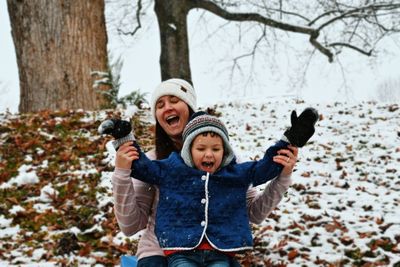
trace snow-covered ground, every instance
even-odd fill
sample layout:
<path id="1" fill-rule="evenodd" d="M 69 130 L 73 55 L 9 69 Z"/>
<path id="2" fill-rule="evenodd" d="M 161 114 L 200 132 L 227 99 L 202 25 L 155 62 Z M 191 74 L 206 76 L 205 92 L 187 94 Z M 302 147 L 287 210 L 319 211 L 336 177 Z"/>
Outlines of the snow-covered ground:
<path id="1" fill-rule="evenodd" d="M 284 266 L 400 266 L 400 221 L 399 217 L 400 191 L 400 105 L 378 104 L 370 101 L 357 104 L 334 103 L 312 105 L 319 110 L 321 120 L 317 124 L 316 133 L 309 144 L 300 150 L 299 161 L 293 176 L 293 184 L 288 193 L 271 216 L 260 225 L 254 227 L 256 249 L 252 257 L 253 266 L 279 265 Z M 110 178 L 113 164 L 112 155 L 106 152 L 104 138 L 90 136 L 105 114 L 86 115 L 78 118 L 83 123 L 80 127 L 76 122 L 67 125 L 77 128 L 83 127 L 78 136 L 62 142 L 94 142 L 102 152 L 100 157 L 85 153 L 74 156 L 74 146 L 68 155 L 58 151 L 62 156 L 58 172 L 54 170 L 54 157 L 46 156 L 51 148 L 41 139 L 58 144 L 66 130 L 61 131 L 57 125 L 66 125 L 69 114 L 58 117 L 38 118 L 39 129 L 32 137 L 37 145 L 25 151 L 23 160 L 17 163 L 16 172 L 6 182 L 0 174 L 0 212 L 0 266 L 54 266 L 60 263 L 97 266 L 117 264 L 118 259 L 106 260 L 113 256 L 134 251 L 136 236 L 128 239 L 119 232 L 112 214 L 112 203 Z M 222 114 L 221 118 L 227 125 L 233 147 L 242 160 L 261 157 L 265 149 L 281 136 L 285 128 L 290 125 L 290 112 L 294 109 L 301 112 L 308 104 L 288 99 L 265 100 L 255 99 L 216 104 L 213 108 Z M 7 142 L 13 142 L 23 148 L 29 145 L 20 133 L 11 134 L 9 124 L 17 115 L 0 115 L 0 144 L 3 148 Z M 77 246 L 64 251 L 60 245 L 61 235 L 69 232 L 78 237 Z M 74 217 L 68 216 L 75 211 L 73 205 L 81 205 L 80 210 L 89 216 L 86 223 L 78 214 Z M 75 190 L 78 184 L 82 189 L 72 197 L 67 197 L 65 190 Z M 5 152 L 0 149 L 0 168 L 5 167 Z M 43 224 L 38 226 L 25 222 L 22 218 L 29 219 L 30 214 L 35 216 L 30 219 Z M 99 190 L 77 203 L 73 202 L 95 189 Z M 53 215 L 61 217 L 61 222 L 55 218 L 44 221 L 43 217 Z M 10 192 L 27 191 L 25 198 Z M 92 209 L 82 211 L 85 202 Z M 88 241 L 87 236 L 93 236 L 97 241 Z M 146 111 L 144 117 L 147 121 L 150 113 Z M 12 127 L 22 128 L 14 123 Z M 72 160 L 75 165 L 67 165 Z M 76 148 L 83 151 L 83 146 Z"/>
<path id="2" fill-rule="evenodd" d="M 279 208 L 271 218 L 266 220 L 260 230 L 268 247 L 265 257 L 275 262 L 288 260 L 279 251 L 296 251 L 298 256 L 290 262 L 292 266 L 313 266 L 310 262 L 340 262 L 346 259 L 346 253 L 361 254 L 371 250 L 372 242 L 385 242 L 394 244 L 395 250 L 387 251 L 381 248 L 375 248 L 371 257 L 360 257 L 366 261 L 376 262 L 388 257 L 391 264 L 400 262 L 400 221 L 399 217 L 400 191 L 400 111 L 398 105 L 382 105 L 371 103 L 352 105 L 337 103 L 329 105 L 315 105 L 323 119 L 317 124 L 316 133 L 310 144 L 301 149 L 297 169 L 293 176 L 293 185 L 286 198 L 280 203 Z M 289 122 L 289 110 L 294 108 L 299 112 L 308 105 L 304 104 L 294 105 L 292 101 L 274 103 L 238 103 L 221 108 L 230 132 L 233 136 L 232 141 L 242 156 L 247 157 L 261 156 L 269 138 L 278 138 Z M 264 232 L 265 227 L 270 230 Z"/>

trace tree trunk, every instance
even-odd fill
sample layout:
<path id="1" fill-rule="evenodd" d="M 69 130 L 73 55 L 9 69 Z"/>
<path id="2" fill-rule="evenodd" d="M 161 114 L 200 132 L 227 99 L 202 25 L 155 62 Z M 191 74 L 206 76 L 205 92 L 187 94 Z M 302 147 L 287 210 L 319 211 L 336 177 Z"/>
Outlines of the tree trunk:
<path id="1" fill-rule="evenodd" d="M 187 21 L 186 21 L 189 10 L 188 5 L 186 0 L 155 0 L 155 11 L 158 21 L 160 34 L 161 50 L 160 61 L 162 81 L 171 78 L 181 78 L 191 82 L 191 76 L 189 58 L 189 52 L 187 28 Z"/>
<path id="2" fill-rule="evenodd" d="M 20 112 L 29 112 L 47 109 L 53 110 L 60 109 L 79 109 L 92 110 L 97 109 L 107 104 L 107 99 L 93 87 L 94 81 L 99 78 L 91 73 L 95 71 L 107 72 L 107 39 L 104 12 L 104 0 L 77 1 L 59 0 L 24 0 L 20 1 L 14 0 L 7 0 L 13 39 L 16 50 L 20 84 Z M 108 86 L 103 86 L 98 90 L 109 90 Z"/>

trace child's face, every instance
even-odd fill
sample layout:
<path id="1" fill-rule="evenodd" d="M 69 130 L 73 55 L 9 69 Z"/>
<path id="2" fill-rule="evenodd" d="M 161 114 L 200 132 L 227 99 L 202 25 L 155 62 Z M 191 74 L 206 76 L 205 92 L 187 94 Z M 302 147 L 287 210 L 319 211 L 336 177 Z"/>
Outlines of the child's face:
<path id="1" fill-rule="evenodd" d="M 192 159 L 196 168 L 210 173 L 214 173 L 220 166 L 223 158 L 224 151 L 223 142 L 222 138 L 218 135 L 213 133 L 206 133 L 197 135 L 192 143 L 191 151 Z"/>

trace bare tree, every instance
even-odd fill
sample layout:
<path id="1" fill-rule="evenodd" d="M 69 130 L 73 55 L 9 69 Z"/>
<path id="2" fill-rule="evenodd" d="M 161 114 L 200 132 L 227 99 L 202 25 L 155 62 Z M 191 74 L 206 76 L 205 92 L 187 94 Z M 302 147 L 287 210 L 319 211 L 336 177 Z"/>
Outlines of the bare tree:
<path id="1" fill-rule="evenodd" d="M 95 75 L 107 72 L 107 39 L 104 15 L 104 0 L 82 1 L 58 1 L 44 0 L 26 1 L 8 0 L 7 4 L 11 22 L 12 34 L 16 52 L 20 83 L 20 112 L 27 112 L 45 109 L 74 109 L 81 108 L 89 110 L 97 109 L 107 104 L 107 99 L 97 90 L 108 90 L 107 86 L 103 85 L 97 88 L 93 87 L 95 80 L 101 78 Z"/>
<path id="2" fill-rule="evenodd" d="M 278 32 L 283 32 L 289 34 L 299 34 L 307 37 L 310 45 L 315 51 L 326 57 L 328 62 L 333 62 L 345 49 L 367 56 L 372 56 L 379 42 L 384 38 L 399 32 L 400 28 L 400 3 L 396 0 L 328 0 L 306 1 L 280 0 L 250 0 L 246 1 L 238 0 L 172 0 L 168 1 L 154 0 L 154 7 L 158 22 L 160 32 L 161 50 L 160 60 L 162 79 L 173 77 L 180 77 L 191 80 L 190 72 L 188 39 L 187 34 L 187 16 L 191 10 L 203 10 L 211 13 L 223 19 L 227 22 L 224 26 L 232 23 L 239 25 L 246 23 L 258 31 L 258 35 L 254 40 L 254 45 L 245 53 L 234 58 L 233 67 L 239 67 L 240 60 L 247 57 L 254 57 L 261 46 L 271 43 L 271 39 L 279 38 Z M 131 3 L 135 11 L 130 14 L 134 17 L 135 23 L 130 25 L 125 23 L 119 25 L 121 33 L 135 35 L 142 26 L 142 16 L 148 14 L 146 9 L 151 1 L 137 0 Z M 240 33 L 241 27 L 237 26 Z M 236 38 L 240 40 L 240 35 Z"/>
<path id="3" fill-rule="evenodd" d="M 388 78 L 379 84 L 376 90 L 377 99 L 383 102 L 388 102 L 395 103 L 400 101 L 400 78 Z"/>

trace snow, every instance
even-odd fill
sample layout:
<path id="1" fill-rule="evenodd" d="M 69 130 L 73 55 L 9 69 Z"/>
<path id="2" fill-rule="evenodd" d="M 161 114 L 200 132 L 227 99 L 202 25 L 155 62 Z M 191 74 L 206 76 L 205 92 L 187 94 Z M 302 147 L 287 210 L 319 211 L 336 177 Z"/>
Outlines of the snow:
<path id="1" fill-rule="evenodd" d="M 198 93 L 198 104 L 208 105 L 234 97 L 239 100 L 243 97 L 248 96 L 263 98 L 289 95 L 317 103 L 328 103 L 333 99 L 337 101 L 368 101 L 376 98 L 379 84 L 390 79 L 397 79 L 400 63 L 399 36 L 394 36 L 384 40 L 378 46 L 379 53 L 376 60 L 353 52 L 343 51 L 342 59 L 330 65 L 325 56 L 319 54 L 314 57 L 304 77 L 298 74 L 305 72 L 304 67 L 307 63 L 308 57 L 307 51 L 313 49 L 306 37 L 293 34 L 282 36 L 281 43 L 275 45 L 283 48 L 269 55 L 257 54 L 258 61 L 253 64 L 250 59 L 242 64 L 242 73 L 235 73 L 233 81 L 230 77 L 233 57 L 247 53 L 245 49 L 249 44 L 237 45 L 238 41 L 234 38 L 226 38 L 226 36 L 237 36 L 237 27 L 224 27 L 224 34 L 210 34 L 226 23 L 213 15 L 197 10 L 192 10 L 188 19 L 191 70 L 193 82 Z M 154 19 L 146 22 L 146 26 L 133 39 L 122 38 L 114 32 L 109 32 L 108 37 L 109 42 L 108 47 L 113 54 L 124 59 L 121 71 L 121 80 L 120 97 L 139 89 L 143 93 L 150 93 L 161 81 L 159 62 L 160 49 L 158 29 Z M 10 111 L 17 112 L 19 102 L 19 81 L 15 50 L 13 45 L 6 1 L 0 1 L 0 34 L 2 42 L 0 72 L 0 95 L 6 96 L 0 99 L 0 112 Z M 100 76 L 108 74 L 103 72 L 92 72 Z M 207 26 L 201 25 L 202 20 L 210 22 Z M 170 23 L 169 27 L 176 30 L 176 25 Z M 347 74 L 343 78 L 343 66 Z"/>
<path id="2" fill-rule="evenodd" d="M 298 164 L 292 177 L 293 183 L 287 194 L 270 217 L 254 229 L 254 235 L 260 232 L 269 252 L 263 256 L 275 262 L 286 259 L 287 266 L 316 266 L 317 259 L 332 262 L 346 258 L 345 251 L 355 249 L 368 250 L 371 242 L 380 238 L 389 238 L 394 243 L 399 236 L 400 224 L 398 213 L 400 184 L 399 173 L 400 151 L 400 109 L 398 105 L 380 104 L 375 102 L 347 103 L 336 102 L 331 104 L 312 104 L 320 113 L 322 119 L 317 123 L 316 132 L 309 144 L 300 150 Z M 290 125 L 290 113 L 294 108 L 298 113 L 311 104 L 288 98 L 260 99 L 221 102 L 212 107 L 219 112 L 228 129 L 233 149 L 243 161 L 262 156 L 265 149 L 282 136 L 283 131 Z M 103 190 L 96 192 L 99 213 L 94 216 L 94 225 L 83 231 L 77 226 L 62 230 L 54 230 L 42 227 L 40 231 L 48 231 L 50 236 L 68 232 L 78 234 L 103 231 L 102 223 L 106 222 L 105 212 L 110 212 L 108 205 L 113 202 L 111 178 L 112 172 L 103 171 L 97 186 Z M 26 154 L 24 163 L 19 169 L 16 176 L 0 185 L 0 189 L 12 189 L 17 185 L 38 183 L 39 179 L 35 171 L 36 166 L 31 166 L 32 160 Z M 36 198 L 27 199 L 39 214 L 55 208 L 52 204 L 50 195 L 58 196 L 58 192 L 51 183 L 42 183 L 40 193 Z M 0 239 L 21 235 L 21 227 L 13 224 L 10 218 L 0 215 Z M 25 264 L 45 264 L 40 258 L 44 251 L 37 247 L 31 258 L 22 260 L 24 254 L 20 251 L 15 251 L 15 257 Z M 80 159 L 81 170 L 70 170 L 71 175 L 81 177 L 97 173 L 93 166 Z M 115 236 L 104 236 L 100 239 L 111 244 L 124 244 L 128 238 L 118 231 Z M 380 257 L 385 255 L 393 263 L 400 261 L 399 253 L 393 253 L 377 248 L 374 252 Z M 103 162 L 113 166 L 115 151 L 109 141 Z M 297 257 L 290 261 L 279 253 L 295 248 L 305 257 Z M 93 264 L 93 258 L 72 256 L 70 260 L 76 260 L 83 264 Z M 19 204 L 13 204 L 9 209 L 10 215 L 25 211 Z M 128 239 L 136 240 L 141 236 L 140 232 Z M 89 192 L 89 187 L 83 185 L 82 192 Z M 45 168 L 50 162 L 44 162 L 40 165 Z M 16 262 L 0 263 L 7 266 Z M 342 240 L 351 240 L 344 244 Z M 65 202 L 64 207 L 71 205 Z"/>
<path id="3" fill-rule="evenodd" d="M 59 193 L 53 188 L 52 184 L 46 184 L 41 190 L 40 197 L 40 201 L 45 202 L 50 202 L 52 201 L 52 197 L 57 197 L 57 196 Z"/>
<path id="4" fill-rule="evenodd" d="M 171 23 L 170 23 L 167 25 L 175 31 L 177 30 L 177 28 L 175 24 Z"/>
<path id="5" fill-rule="evenodd" d="M 43 213 L 49 210 L 54 210 L 54 207 L 49 205 L 50 204 L 39 203 L 37 203 L 33 205 L 33 209 L 34 208 L 36 212 L 41 213 Z M 32 198 L 31 200 L 33 200 Z"/>
<path id="6" fill-rule="evenodd" d="M 12 237 L 18 234 L 20 230 L 20 227 L 18 226 L 11 226 L 4 229 L 1 229 L 0 232 L 0 238 Z"/>
<path id="7" fill-rule="evenodd" d="M 32 254 L 32 258 L 37 261 L 41 259 L 44 254 L 46 254 L 47 251 L 41 248 L 39 249 L 34 250 Z"/>
<path id="8" fill-rule="evenodd" d="M 299 112 L 310 104 L 319 110 L 322 118 L 317 125 L 315 134 L 310 144 L 300 150 L 298 163 L 293 176 L 293 185 L 271 216 L 255 229 L 255 235 L 262 232 L 262 239 L 266 244 L 267 251 L 265 257 L 275 262 L 285 260 L 288 266 L 316 266 L 315 262 L 317 258 L 331 262 L 339 261 L 346 258 L 344 251 L 354 249 L 369 250 L 369 243 L 380 238 L 390 238 L 394 243 L 400 234 L 399 206 L 400 202 L 400 110 L 397 104 L 379 103 L 372 101 L 377 83 L 388 76 L 398 75 L 399 57 L 389 53 L 389 59 L 382 58 L 380 66 L 371 67 L 365 59 L 349 59 L 351 76 L 347 81 L 353 90 L 352 102 L 334 102 L 330 99 L 349 99 L 346 91 L 337 91 L 338 69 L 319 60 L 311 67 L 312 76 L 301 93 L 289 87 L 290 73 L 279 82 L 269 80 L 251 88 L 247 87 L 240 91 L 230 86 L 226 78 L 219 75 L 221 71 L 213 68 L 218 51 L 201 42 L 201 36 L 191 36 L 191 62 L 193 70 L 193 77 L 201 106 L 214 105 L 222 115 L 221 119 L 227 124 L 233 149 L 242 161 L 261 157 L 268 146 L 281 137 L 283 132 L 290 124 L 290 112 L 295 109 Z M 122 94 L 140 88 L 142 92 L 149 92 L 159 83 L 157 44 L 155 29 L 150 29 L 146 41 L 138 42 L 138 46 L 120 51 L 125 60 L 122 72 Z M 60 195 L 52 183 L 44 183 L 38 176 L 36 168 L 47 168 L 50 162 L 46 159 L 38 166 L 33 164 L 33 157 L 28 153 L 16 176 L 5 182 L 0 183 L 0 190 L 15 190 L 19 185 L 43 183 L 38 196 L 25 200 L 32 203 L 32 209 L 39 213 L 54 209 L 51 197 Z M 0 96 L 0 112 L 17 110 L 18 100 L 18 80 L 14 50 L 5 48 L 0 51 L 2 60 L 0 68 Z M 79 234 L 102 230 L 102 222 L 106 221 L 104 208 L 113 202 L 111 179 L 112 171 L 102 171 L 98 186 L 105 191 L 96 192 L 99 213 L 94 216 L 95 225 L 83 232 L 77 225 L 65 230 L 55 230 L 43 225 L 40 231 L 49 233 L 50 237 L 67 232 Z M 42 259 L 46 252 L 45 248 L 35 248 L 28 258 L 26 254 L 27 247 L 21 246 L 11 251 L 13 259 L 6 262 L 0 256 L 0 266 L 55 266 L 56 264 Z M 4 215 L 0 213 L 0 253 L 5 239 L 20 240 L 26 231 Z M 98 173 L 97 169 L 80 159 L 80 170 L 70 169 L 68 174 L 80 177 Z M 104 236 L 100 239 L 111 244 L 124 244 L 127 239 L 137 240 L 142 232 L 128 238 L 119 231 L 114 236 Z M 94 258 L 69 255 L 71 263 L 76 260 L 82 265 L 103 266 L 96 263 Z M 392 264 L 400 262 L 400 254 L 378 249 L 374 252 L 381 257 L 387 256 Z M 103 162 L 112 166 L 115 159 L 115 151 L 110 141 L 106 146 L 108 152 L 104 156 Z M 297 257 L 292 261 L 281 255 L 280 250 L 287 251 L 291 248 L 299 249 L 304 257 Z M 13 203 L 7 210 L 13 215 L 26 211 L 21 205 Z M 129 107 L 121 113 L 125 118 L 134 116 L 138 110 L 134 107 Z M 55 137 L 41 128 L 38 133 L 50 141 Z M 34 153 L 42 155 L 48 152 L 37 148 Z M 2 21 L 8 16 L 0 15 L 1 25 L 10 24 Z M 5 10 L 5 1 L 0 1 L 0 10 Z M 64 119 L 56 117 L 55 122 L 59 125 Z M 96 114 L 98 119 L 104 119 L 106 114 Z M 0 32 L 1 36 L 11 37 L 10 33 Z M 0 134 L 0 144 L 4 144 L 3 133 Z M 118 46 L 112 38 L 110 46 Z M 343 239 L 352 240 L 347 246 Z M 297 101 L 302 96 L 306 102 Z M 0 120 L 8 120 L 0 114 Z M 192 25 L 191 32 L 198 29 Z M 66 202 L 64 208 L 73 204 Z M 91 256 L 102 254 L 96 251 Z M 8 27 L 0 27 L 2 31 Z M 90 121 L 89 115 L 85 120 Z"/>
<path id="9" fill-rule="evenodd" d="M 134 116 L 137 112 L 138 110 L 137 106 L 133 105 L 128 105 L 126 109 L 124 111 L 124 119 L 130 118 Z"/>
<path id="10" fill-rule="evenodd" d="M 2 229 L 10 226 L 10 225 L 12 221 L 12 219 L 7 219 L 3 216 L 5 215 L 0 215 L 0 229 Z"/>
<path id="11" fill-rule="evenodd" d="M 110 192 L 112 192 L 112 185 L 111 180 L 112 172 L 103 172 L 102 174 L 101 181 L 99 185 L 100 186 L 103 188 L 105 188 Z M 111 202 L 112 204 L 113 202 L 113 198 L 111 194 L 107 195 L 97 193 L 97 197 L 99 204 L 99 208 L 101 208 L 105 206 Z"/>
<path id="12" fill-rule="evenodd" d="M 15 177 L 11 179 L 6 183 L 2 183 L 0 186 L 0 189 L 9 188 L 15 185 L 32 184 L 38 183 L 39 182 L 39 178 L 36 174 L 31 165 L 27 165 L 23 164 L 18 170 L 19 172 L 18 176 Z"/>
<path id="13" fill-rule="evenodd" d="M 15 215 L 16 214 L 19 212 L 21 212 L 25 211 L 25 209 L 19 205 L 14 205 L 9 211 L 10 213 Z"/>
<path id="14" fill-rule="evenodd" d="M 397 193 L 400 189 L 398 170 L 399 154 L 399 112 L 388 112 L 388 108 L 379 104 L 363 103 L 352 105 L 341 103 L 329 105 L 317 105 L 316 107 L 324 119 L 319 122 L 313 139 L 315 143 L 301 149 L 297 169 L 293 176 L 293 184 L 301 184 L 305 188 L 298 191 L 292 187 L 286 200 L 278 205 L 280 218 L 278 225 L 281 229 L 288 228 L 294 221 L 308 229 L 309 233 L 291 245 L 295 247 L 309 247 L 311 237 L 318 233 L 321 247 L 311 248 L 310 257 L 333 261 L 334 254 L 339 260 L 343 255 L 343 245 L 333 248 L 328 241 L 345 235 L 351 238 L 358 246 L 367 247 L 368 240 L 359 239 L 359 232 L 374 232 L 377 239 L 380 235 L 392 237 L 400 225 L 400 221 L 396 216 L 399 200 Z M 273 141 L 268 138 L 277 138 L 289 124 L 289 110 L 295 107 L 300 112 L 307 104 L 294 105 L 291 101 L 283 101 L 264 103 L 247 102 L 233 103 L 231 108 L 223 107 L 222 118 L 228 126 L 234 148 L 244 159 L 262 155 L 264 149 Z M 323 227 L 307 227 L 308 222 L 301 218 L 306 216 L 321 217 L 320 222 Z M 271 231 L 266 236 L 266 240 L 281 240 L 283 236 L 291 234 Z M 332 222 L 333 217 L 344 226 L 331 232 L 326 230 L 326 225 Z M 379 229 L 379 225 L 375 222 L 378 218 L 383 219 L 385 224 L 394 223 L 385 234 Z M 264 227 L 275 223 L 272 219 L 266 219 Z M 338 170 L 336 159 L 341 159 L 342 169 Z M 396 171 L 392 175 L 387 172 L 388 168 Z M 310 172 L 311 176 L 301 177 L 305 172 Z M 385 160 L 388 155 L 392 160 Z M 296 260 L 292 266 L 299 264 Z M 305 194 L 313 192 L 318 194 Z"/>

